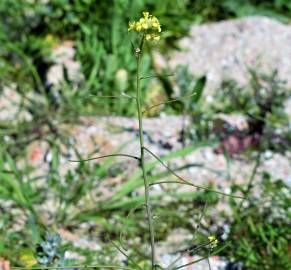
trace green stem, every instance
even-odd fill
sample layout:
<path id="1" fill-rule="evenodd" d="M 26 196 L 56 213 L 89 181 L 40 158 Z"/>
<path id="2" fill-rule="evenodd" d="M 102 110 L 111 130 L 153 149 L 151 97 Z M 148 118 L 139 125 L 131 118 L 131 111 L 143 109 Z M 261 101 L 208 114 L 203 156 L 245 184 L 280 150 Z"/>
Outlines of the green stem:
<path id="1" fill-rule="evenodd" d="M 90 159 L 74 160 L 67 160 L 70 162 L 83 162 L 95 160 L 100 159 L 111 157 L 121 156 L 123 157 L 127 157 L 139 160 L 139 157 L 134 156 L 126 154 L 108 154 L 110 155 L 105 155 L 97 157 L 89 158 Z"/>
<path id="2" fill-rule="evenodd" d="M 244 191 L 244 195 L 247 196 L 248 196 L 253 186 L 253 183 L 259 167 L 261 162 L 261 153 L 259 152 L 257 157 L 256 158 L 255 164 L 253 169 L 248 183 L 247 186 L 246 190 Z"/>
<path id="3" fill-rule="evenodd" d="M 140 150 L 140 165 L 142 170 L 144 183 L 145 195 L 145 202 L 147 217 L 148 224 L 150 236 L 151 252 L 151 259 L 152 269 L 155 269 L 155 249 L 154 230 L 152 221 L 152 217 L 150 200 L 149 187 L 149 183 L 147 177 L 145 166 L 145 158 L 144 160 L 145 152 L 143 134 L 143 126 L 141 106 L 140 80 L 140 72 L 141 56 L 143 44 L 143 40 L 144 38 L 143 36 L 141 43 L 141 47 L 140 45 L 139 51 L 136 52 L 137 62 L 136 86 L 136 97 L 138 116 L 139 128 Z"/>
<path id="4" fill-rule="evenodd" d="M 255 164 L 251 173 L 250 178 L 248 182 L 247 187 L 245 191 L 243 191 L 243 193 L 245 197 L 249 197 L 250 194 L 253 187 L 253 183 L 255 179 L 255 177 L 257 173 L 257 171 L 261 163 L 261 152 L 259 152 L 256 158 Z M 242 208 L 243 201 L 241 201 L 238 208 L 239 210 L 243 210 L 243 206 Z"/>

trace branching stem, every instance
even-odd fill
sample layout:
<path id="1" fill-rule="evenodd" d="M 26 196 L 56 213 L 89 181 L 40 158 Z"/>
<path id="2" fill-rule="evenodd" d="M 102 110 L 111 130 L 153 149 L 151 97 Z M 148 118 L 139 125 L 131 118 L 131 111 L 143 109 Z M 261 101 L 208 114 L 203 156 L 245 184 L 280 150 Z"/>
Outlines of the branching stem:
<path id="1" fill-rule="evenodd" d="M 148 148 L 144 147 L 144 149 L 160 162 L 164 167 L 176 177 L 181 181 L 162 181 L 151 184 L 152 185 L 167 183 L 177 183 L 192 186 L 201 189 L 219 194 L 225 196 L 236 198 L 245 199 L 244 197 L 228 194 L 218 191 L 208 188 L 193 184 L 179 175 L 173 170 L 169 167 L 156 155 L 150 150 Z"/>
<path id="2" fill-rule="evenodd" d="M 71 162 L 84 162 L 88 161 L 101 159 L 110 157 L 114 157 L 118 156 L 127 157 L 138 160 L 141 158 L 132 155 L 124 154 L 108 154 L 110 155 L 105 155 L 97 157 L 89 158 L 90 159 L 74 160 L 68 160 Z"/>
<path id="3" fill-rule="evenodd" d="M 176 75 L 174 74 L 167 74 L 163 75 L 155 75 L 142 77 L 138 78 L 141 80 L 146 79 L 155 78 L 168 77 Z"/>
<path id="4" fill-rule="evenodd" d="M 191 97 L 197 95 L 197 93 L 195 92 L 191 94 L 180 98 L 168 100 L 168 101 L 163 102 L 155 104 L 145 109 L 142 113 L 144 113 L 151 110 L 152 109 L 159 106 L 175 102 L 190 98 Z"/>
<path id="5" fill-rule="evenodd" d="M 143 175 L 145 194 L 145 204 L 147 216 L 147 220 L 149 229 L 150 236 L 151 254 L 151 264 L 152 270 L 156 269 L 155 268 L 156 257 L 155 252 L 155 246 L 154 231 L 152 219 L 151 207 L 149 189 L 149 183 L 147 177 L 145 165 L 145 151 L 143 133 L 143 123 L 141 107 L 140 78 L 140 69 L 142 49 L 143 49 L 144 35 L 141 40 L 140 47 L 136 51 L 137 64 L 136 85 L 136 97 L 138 117 L 139 127 L 140 154 L 140 164 Z"/>
<path id="6" fill-rule="evenodd" d="M 123 99 L 121 98 L 130 99 L 135 99 L 135 97 L 131 97 L 131 96 L 125 94 L 116 96 L 117 95 L 113 95 L 103 96 L 95 95 L 91 94 L 89 97 L 93 96 L 95 97 L 102 98 L 117 99 Z"/>

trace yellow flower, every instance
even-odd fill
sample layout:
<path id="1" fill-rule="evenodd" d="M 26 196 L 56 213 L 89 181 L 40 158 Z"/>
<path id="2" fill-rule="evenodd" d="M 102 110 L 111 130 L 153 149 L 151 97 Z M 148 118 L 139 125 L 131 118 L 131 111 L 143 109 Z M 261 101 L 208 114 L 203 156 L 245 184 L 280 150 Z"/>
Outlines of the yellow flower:
<path id="1" fill-rule="evenodd" d="M 129 22 L 129 24 L 128 31 L 135 30 L 135 27 L 136 23 L 134 22 Z"/>
<path id="2" fill-rule="evenodd" d="M 146 36 L 146 40 L 151 40 L 151 34 L 146 34 L 145 38 Z"/>
<path id="3" fill-rule="evenodd" d="M 144 30 L 148 29 L 149 27 L 149 21 L 147 19 L 141 18 L 139 22 Z"/>
<path id="4" fill-rule="evenodd" d="M 210 241 L 209 245 L 210 249 L 215 249 L 213 248 L 217 247 L 218 243 L 219 243 L 218 239 L 214 236 L 208 236 L 208 240 Z"/>
<path id="5" fill-rule="evenodd" d="M 142 24 L 139 22 L 138 21 L 135 25 L 135 29 L 138 33 L 139 32 L 142 30 Z"/>
<path id="6" fill-rule="evenodd" d="M 152 40 L 156 40 L 156 41 L 160 40 L 160 36 L 156 34 L 152 34 Z"/>
<path id="7" fill-rule="evenodd" d="M 148 18 L 150 16 L 149 13 L 150 12 L 143 12 L 143 14 L 144 18 Z"/>
<path id="8" fill-rule="evenodd" d="M 161 32 L 161 27 L 159 22 L 157 18 L 153 16 L 151 20 L 152 20 L 152 27 L 157 30 L 159 31 L 157 32 Z"/>
<path id="9" fill-rule="evenodd" d="M 150 14 L 148 13 L 150 12 L 143 12 L 143 17 L 140 18 L 139 21 L 135 22 L 129 22 L 128 32 L 129 31 L 133 31 L 140 32 L 142 31 L 145 35 L 145 39 L 150 41 L 151 40 L 158 40 L 160 39 L 160 35 L 157 34 L 161 32 L 161 26 L 158 19 L 154 16 Z"/>
<path id="10" fill-rule="evenodd" d="M 160 38 L 160 36 L 156 34 L 152 33 L 153 34 L 146 34 L 145 38 L 146 36 L 146 40 L 151 41 L 149 40 L 154 40 L 158 41 Z"/>

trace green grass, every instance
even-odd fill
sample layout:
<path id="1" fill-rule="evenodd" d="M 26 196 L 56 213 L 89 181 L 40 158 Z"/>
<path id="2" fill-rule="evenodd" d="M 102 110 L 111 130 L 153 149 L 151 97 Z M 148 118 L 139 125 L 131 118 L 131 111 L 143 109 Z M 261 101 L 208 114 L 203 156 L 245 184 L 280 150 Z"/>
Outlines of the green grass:
<path id="1" fill-rule="evenodd" d="M 125 173 L 113 157 L 99 162 L 82 162 L 62 175 L 63 147 L 70 148 L 78 158 L 82 158 L 77 146 L 71 143 L 69 135 L 59 127 L 64 124 L 81 125 L 80 118 L 86 116 L 112 115 L 135 116 L 135 103 L 128 99 L 119 100 L 98 98 L 98 95 L 110 95 L 133 94 L 135 65 L 126 27 L 128 19 L 134 19 L 144 10 L 149 10 L 160 18 L 164 33 L 163 42 L 155 48 L 166 54 L 176 47 L 176 41 L 186 35 L 191 24 L 257 14 L 274 17 L 284 22 L 290 21 L 291 6 L 288 1 L 171 1 L 142 0 L 138 1 L 101 1 L 97 7 L 94 0 L 81 1 L 51 0 L 48 5 L 38 3 L 33 6 L 21 0 L 11 1 L 5 0 L 0 3 L 1 24 L 0 29 L 0 96 L 5 87 L 15 83 L 20 102 L 11 106 L 17 107 L 17 113 L 9 120 L 0 122 L 0 256 L 10 260 L 13 266 L 29 266 L 29 260 L 35 262 L 40 244 L 46 240 L 48 232 L 53 234 L 62 228 L 80 239 L 84 238 L 100 246 L 101 250 L 97 251 L 78 245 L 78 240 L 63 240 L 58 247 L 58 255 L 61 259 L 66 251 L 73 251 L 84 257 L 80 260 L 67 260 L 67 265 L 86 264 L 118 264 L 119 250 L 111 242 L 126 246 L 128 254 L 147 270 L 147 243 L 150 238 L 144 219 L 142 171 L 138 169 Z M 212 132 L 219 113 L 244 115 L 252 128 L 247 136 L 259 131 L 262 143 L 244 153 L 248 159 L 254 154 L 269 150 L 284 155 L 290 148 L 290 121 L 283 109 L 284 103 L 290 96 L 290 91 L 278 78 L 276 72 L 267 75 L 251 69 L 249 86 L 241 87 L 233 81 L 224 81 L 214 96 L 215 103 L 209 105 L 204 102 L 203 90 L 206 77 L 197 78 L 189 73 L 186 67 L 179 67 L 173 77 L 159 77 L 157 83 L 162 95 L 146 104 L 148 109 L 156 103 L 162 103 L 156 113 L 163 111 L 173 114 L 184 114 L 191 117 L 192 123 L 184 132 L 184 147 L 161 158 L 165 163 L 185 156 L 204 147 L 216 147 L 223 134 Z M 232 241 L 223 252 L 227 258 L 242 262 L 251 269 L 288 269 L 289 232 L 287 223 L 279 218 L 265 225 L 266 213 L 271 212 L 251 197 L 251 208 L 243 208 L 233 200 L 228 201 L 232 214 L 225 219 L 230 223 L 232 233 L 227 239 Z M 152 195 L 157 241 L 164 241 L 175 228 L 182 228 L 193 234 L 205 203 L 214 210 L 219 199 L 217 195 L 207 191 L 187 192 L 168 188 L 164 195 Z M 81 69 L 85 79 L 77 85 L 77 92 L 73 83 L 67 77 L 57 89 L 50 88 L 45 81 L 45 75 L 52 63 L 48 56 L 52 48 L 67 40 L 74 40 L 75 59 L 81 62 Z M 41 175 L 35 176 L 35 170 L 26 158 L 28 145 L 36 141 L 48 142 L 50 157 L 47 170 L 42 170 Z M 277 210 L 290 216 L 286 206 L 290 198 L 282 193 L 287 187 L 280 182 L 274 185 L 270 179 L 256 184 L 267 193 L 260 199 L 273 200 Z M 159 161 L 151 161 L 145 167 L 149 182 L 172 179 L 168 170 L 161 170 Z M 120 178 L 119 183 L 110 197 L 101 201 L 98 191 L 112 177 Z M 146 48 L 142 69 L 142 76 L 157 75 L 157 71 L 151 69 L 153 65 L 151 48 Z M 209 233 L 208 221 L 217 222 L 207 213 L 195 243 L 204 243 Z M 148 100 L 152 83 L 144 79 L 141 85 L 143 99 Z M 173 102 L 174 80 L 183 96 L 190 96 L 190 101 L 184 99 Z M 261 83 L 269 85 L 269 92 L 264 96 L 260 94 Z M 19 117 L 23 112 L 30 113 L 32 120 L 24 120 Z M 187 164 L 174 169 L 179 172 L 192 165 Z M 225 157 L 230 167 L 233 159 L 226 153 Z M 215 170 L 201 163 L 201 170 Z M 274 135 L 276 128 L 283 131 L 279 137 Z M 135 262 L 128 260 L 129 267 L 136 267 Z M 239 191 L 243 188 L 234 185 L 232 190 Z M 193 240 L 186 243 L 187 247 L 193 245 Z M 160 75 L 174 73 L 166 70 Z M 33 19 L 27 15 L 34 11 Z M 227 175 L 223 170 L 215 173 Z M 165 195 L 168 200 L 161 205 Z M 99 154 L 97 149 L 90 156 Z M 192 96 L 193 90 L 199 94 Z"/>

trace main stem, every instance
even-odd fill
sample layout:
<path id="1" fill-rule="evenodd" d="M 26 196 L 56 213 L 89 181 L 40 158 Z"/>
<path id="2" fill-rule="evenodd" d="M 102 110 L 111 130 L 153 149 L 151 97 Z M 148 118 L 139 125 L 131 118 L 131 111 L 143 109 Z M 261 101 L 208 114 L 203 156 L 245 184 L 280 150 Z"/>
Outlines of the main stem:
<path id="1" fill-rule="evenodd" d="M 152 269 L 155 269 L 155 249 L 154 230 L 152 220 L 151 206 L 150 202 L 149 185 L 146 172 L 145 165 L 144 153 L 145 151 L 144 147 L 143 130 L 143 126 L 141 106 L 140 85 L 140 66 L 141 60 L 142 46 L 143 42 L 142 42 L 138 52 L 137 53 L 137 63 L 136 86 L 136 98 L 138 114 L 139 128 L 140 150 L 140 165 L 142 170 L 144 183 L 145 195 L 145 202 L 147 217 L 148 224 L 150 236 L 151 252 L 151 261 Z"/>

